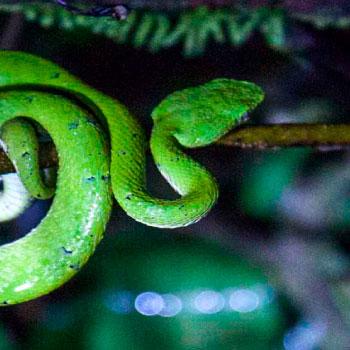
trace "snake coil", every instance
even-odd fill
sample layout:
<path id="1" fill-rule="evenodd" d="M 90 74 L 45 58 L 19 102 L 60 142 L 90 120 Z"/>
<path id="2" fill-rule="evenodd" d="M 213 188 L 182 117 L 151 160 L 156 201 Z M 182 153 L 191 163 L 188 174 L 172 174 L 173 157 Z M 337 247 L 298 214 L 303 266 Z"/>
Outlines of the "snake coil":
<path id="1" fill-rule="evenodd" d="M 243 116 L 261 102 L 264 93 L 252 83 L 219 78 L 201 86 L 173 93 L 157 106 L 152 114 L 154 125 L 150 143 L 153 156 L 159 171 L 181 197 L 175 200 L 167 200 L 155 198 L 147 192 L 145 178 L 145 160 L 146 140 L 142 129 L 134 118 L 122 104 L 88 86 L 58 66 L 41 58 L 22 52 L 1 51 L 0 56 L 0 137 L 5 149 L 26 189 L 32 197 L 41 199 L 52 197 L 54 189 L 47 186 L 41 177 L 38 162 L 38 143 L 33 121 L 47 131 L 55 144 L 59 159 L 59 166 L 54 200 L 48 213 L 38 226 L 24 237 L 0 247 L 0 305 L 7 305 L 26 301 L 50 292 L 72 277 L 85 263 L 101 239 L 110 214 L 112 202 L 112 191 L 120 206 L 134 219 L 148 225 L 168 228 L 181 227 L 197 221 L 204 216 L 216 201 L 218 193 L 216 182 L 207 170 L 183 153 L 182 147 L 196 147 L 210 144 L 240 122 Z M 105 125 L 110 137 L 110 148 L 105 139 L 104 134 L 94 118 L 98 119 Z"/>

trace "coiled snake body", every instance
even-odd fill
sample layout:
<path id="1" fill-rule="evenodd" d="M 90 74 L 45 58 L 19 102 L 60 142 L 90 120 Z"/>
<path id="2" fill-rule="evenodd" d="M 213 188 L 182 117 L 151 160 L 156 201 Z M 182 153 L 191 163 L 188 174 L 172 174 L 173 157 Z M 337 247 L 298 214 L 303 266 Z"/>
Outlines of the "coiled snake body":
<path id="1" fill-rule="evenodd" d="M 4 51 L 0 53 L 0 138 L 26 189 L 35 198 L 49 198 L 53 193 L 53 189 L 46 186 L 40 175 L 37 159 L 38 144 L 32 122 L 37 122 L 49 133 L 56 147 L 59 159 L 59 167 L 54 201 L 47 215 L 38 226 L 23 238 L 0 247 L 0 304 L 7 305 L 29 300 L 52 291 L 73 276 L 87 260 L 101 239 L 110 214 L 112 202 L 111 188 L 120 206 L 133 218 L 148 225 L 170 228 L 184 226 L 197 221 L 204 216 L 216 201 L 218 192 L 215 180 L 204 168 L 182 152 L 182 146 L 191 147 L 203 146 L 212 143 L 240 121 L 245 114 L 263 99 L 263 92 L 255 84 L 227 79 L 218 79 L 201 86 L 174 93 L 165 99 L 152 113 L 154 124 L 151 140 L 151 150 L 158 169 L 181 197 L 175 200 L 157 199 L 147 193 L 145 179 L 145 158 L 146 142 L 143 131 L 125 107 L 117 101 L 91 88 L 53 63 L 25 53 Z M 93 118 L 98 117 L 109 131 L 111 151 L 100 128 Z"/>

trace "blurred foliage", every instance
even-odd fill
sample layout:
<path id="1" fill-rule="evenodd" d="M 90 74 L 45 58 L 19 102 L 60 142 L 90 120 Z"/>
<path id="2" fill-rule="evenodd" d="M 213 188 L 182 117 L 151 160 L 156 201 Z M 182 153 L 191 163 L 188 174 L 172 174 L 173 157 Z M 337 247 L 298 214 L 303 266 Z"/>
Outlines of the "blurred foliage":
<path id="1" fill-rule="evenodd" d="M 286 316 L 279 298 L 268 280 L 260 270 L 216 244 L 182 236 L 172 237 L 165 233 L 161 234 L 153 229 L 146 229 L 133 234 L 119 233 L 117 238 L 103 242 L 89 264 L 80 274 L 78 283 L 84 285 L 84 289 L 79 291 L 79 295 L 67 296 L 64 300 L 53 302 L 42 307 L 38 320 L 30 325 L 29 336 L 25 342 L 16 344 L 29 349 L 60 349 L 64 347 L 78 349 L 172 349 L 176 350 L 195 349 L 230 349 L 251 350 L 256 349 L 267 350 L 281 348 L 282 338 L 286 325 Z M 141 296 L 146 292 L 151 292 L 159 298 L 164 297 L 167 304 L 162 314 L 156 303 L 152 305 L 152 299 L 136 306 L 137 295 Z"/>
<path id="2" fill-rule="evenodd" d="M 291 149 L 289 150 L 283 150 L 279 152 L 267 151 L 262 157 L 257 164 L 247 166 L 247 176 L 242 185 L 241 192 L 241 202 L 246 213 L 259 219 L 271 218 L 271 215 L 276 214 L 278 207 L 278 203 L 281 199 L 283 192 L 289 184 L 293 182 L 299 170 L 298 164 L 310 153 L 304 149 Z"/>
<path id="3" fill-rule="evenodd" d="M 198 7 L 175 15 L 152 11 L 132 11 L 127 20 L 120 21 L 110 18 L 96 18 L 74 14 L 56 5 L 50 4 L 19 4 L 15 5 L 0 5 L 0 11 L 9 12 L 22 12 L 27 20 L 37 22 L 44 27 L 57 26 L 66 30 L 72 30 L 79 27 L 88 29 L 94 33 L 104 35 L 119 43 L 127 43 L 137 47 L 145 47 L 154 52 L 176 45 L 183 45 L 183 51 L 186 56 L 194 56 L 203 54 L 209 42 L 223 43 L 227 42 L 232 45 L 238 46 L 246 42 L 255 30 L 261 31 L 268 44 L 277 48 L 282 48 L 285 43 L 285 25 L 286 17 L 283 11 L 279 9 L 260 8 L 253 10 L 242 9 L 238 10 L 230 9 L 209 9 L 205 7 Z"/>
<path id="4" fill-rule="evenodd" d="M 247 164 L 247 176 L 241 188 L 241 202 L 246 213 L 251 216 L 264 220 L 271 220 L 271 216 L 275 216 L 275 221 L 279 220 L 305 228 L 316 230 L 343 230 L 349 227 L 350 221 L 349 209 L 350 205 L 349 198 L 345 195 L 349 188 L 349 168 L 350 164 L 348 158 L 339 164 L 328 163 L 318 166 L 317 170 L 310 174 L 306 174 L 304 168 L 312 156 L 311 150 L 305 149 L 292 149 L 277 152 L 269 151 L 262 156 L 256 164 Z"/>
<path id="5" fill-rule="evenodd" d="M 13 350 L 14 348 L 14 346 L 12 346 L 9 340 L 9 338 L 5 331 L 5 330 L 1 324 L 0 325 L 0 340 L 1 350 Z"/>
<path id="6" fill-rule="evenodd" d="M 38 23 L 45 28 L 56 26 L 65 30 L 72 30 L 76 28 L 85 28 L 96 34 L 101 34 L 120 44 L 126 43 L 138 47 L 145 47 L 154 52 L 177 45 L 182 45 L 184 56 L 196 56 L 204 53 L 209 43 L 227 43 L 234 46 L 239 46 L 243 44 L 251 37 L 254 32 L 260 32 L 270 47 L 280 50 L 296 49 L 287 38 L 295 25 L 295 21 L 310 23 L 319 28 L 325 28 L 329 27 L 344 28 L 350 27 L 350 15 L 345 11 L 338 10 L 334 13 L 331 8 L 314 8 L 310 11 L 299 11 L 291 5 L 270 7 L 264 6 L 257 7 L 239 6 L 232 8 L 210 8 L 202 6 L 176 12 L 161 12 L 153 10 L 134 10 L 125 21 L 117 21 L 112 18 L 96 18 L 74 14 L 54 4 L 53 3 L 36 3 L 0 4 L 0 12 L 22 12 L 27 20 Z"/>
<path id="7" fill-rule="evenodd" d="M 334 297 L 338 304 L 340 309 L 343 314 L 344 318 L 348 324 L 349 328 L 350 326 L 350 311 L 349 313 L 350 307 L 350 284 L 348 279 L 346 280 L 336 284 L 333 289 Z"/>
<path id="8" fill-rule="evenodd" d="M 278 219 L 292 224 L 315 229 L 343 229 L 350 224 L 350 217 L 349 213 L 350 203 L 348 198 L 344 193 L 348 192 L 350 178 L 348 175 L 350 166 L 348 158 L 337 164 L 329 162 L 318 164 L 316 168 L 308 166 L 315 154 L 309 147 L 301 149 L 289 149 L 277 151 L 268 151 L 261 154 L 258 161 L 254 164 L 248 163 L 246 170 L 247 175 L 242 185 L 240 194 L 243 207 L 247 214 L 263 220 L 270 220 L 272 215 Z M 295 116 L 303 115 L 304 122 L 324 122 L 332 116 L 332 121 L 337 120 L 337 111 L 336 106 L 332 106 L 325 100 L 312 99 L 305 101 L 293 111 L 283 110 L 284 122 L 294 122 L 299 119 Z M 269 117 L 275 122 L 280 121 L 273 117 Z"/>

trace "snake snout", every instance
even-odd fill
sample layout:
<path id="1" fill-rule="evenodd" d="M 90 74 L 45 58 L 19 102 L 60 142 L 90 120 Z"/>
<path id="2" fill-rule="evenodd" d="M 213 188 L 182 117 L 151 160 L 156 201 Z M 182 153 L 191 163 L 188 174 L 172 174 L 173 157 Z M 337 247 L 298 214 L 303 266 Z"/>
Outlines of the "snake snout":
<path id="1" fill-rule="evenodd" d="M 235 126 L 247 119 L 247 113 L 257 106 L 263 99 L 264 95 L 262 91 L 259 87 L 252 83 L 223 78 L 225 79 L 216 79 L 203 85 L 178 91 L 170 95 L 159 104 L 154 110 L 152 114 L 155 123 L 162 123 L 172 125 L 176 131 L 174 134 L 180 143 L 186 147 L 196 147 L 208 145 L 214 142 Z"/>

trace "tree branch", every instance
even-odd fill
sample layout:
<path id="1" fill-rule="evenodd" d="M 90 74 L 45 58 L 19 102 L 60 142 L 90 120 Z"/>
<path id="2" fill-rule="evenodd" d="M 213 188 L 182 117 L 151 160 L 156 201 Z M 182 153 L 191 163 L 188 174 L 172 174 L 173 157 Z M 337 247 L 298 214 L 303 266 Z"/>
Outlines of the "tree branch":
<path id="1" fill-rule="evenodd" d="M 260 149 L 307 146 L 316 148 L 320 150 L 325 151 L 350 147 L 350 124 L 273 124 L 271 125 L 261 125 L 257 126 L 251 125 L 247 125 L 237 128 L 227 135 L 217 141 L 217 145 L 247 149 Z M 39 157 L 40 161 L 40 167 L 45 168 L 57 165 L 58 159 L 53 143 L 45 143 L 40 149 Z M 2 150 L 0 150 L 0 174 L 10 173 L 15 171 L 13 165 Z"/>
<path id="2" fill-rule="evenodd" d="M 222 138 L 217 143 L 221 145 L 245 148 L 253 148 L 258 149 L 288 147 L 308 146 L 324 150 L 333 150 L 350 146 L 350 124 L 271 124 L 269 125 L 251 126 L 247 125 L 236 129 Z"/>

